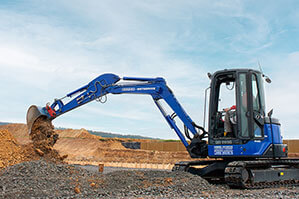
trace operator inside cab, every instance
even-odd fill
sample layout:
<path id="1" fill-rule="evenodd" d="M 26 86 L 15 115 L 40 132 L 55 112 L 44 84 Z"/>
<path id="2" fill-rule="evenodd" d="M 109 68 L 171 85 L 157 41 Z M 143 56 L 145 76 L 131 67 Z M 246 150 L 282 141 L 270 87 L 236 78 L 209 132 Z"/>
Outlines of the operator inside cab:
<path id="1" fill-rule="evenodd" d="M 223 135 L 229 137 L 234 137 L 234 130 L 236 130 L 235 126 L 237 125 L 236 105 L 234 105 L 229 108 L 227 108 L 223 109 L 225 113 L 224 120 L 224 131 Z M 241 103 L 241 107 L 242 109 L 246 109 L 247 105 L 247 94 L 248 93 L 244 92 L 242 93 L 241 94 L 241 99 L 242 99 Z"/>
<path id="2" fill-rule="evenodd" d="M 236 109 L 235 86 L 235 82 L 233 81 L 228 81 L 226 82 L 221 84 L 220 87 L 219 98 L 218 111 L 221 115 L 220 121 L 223 125 L 223 133 L 219 133 L 219 137 L 235 137 L 235 127 L 237 123 Z"/>

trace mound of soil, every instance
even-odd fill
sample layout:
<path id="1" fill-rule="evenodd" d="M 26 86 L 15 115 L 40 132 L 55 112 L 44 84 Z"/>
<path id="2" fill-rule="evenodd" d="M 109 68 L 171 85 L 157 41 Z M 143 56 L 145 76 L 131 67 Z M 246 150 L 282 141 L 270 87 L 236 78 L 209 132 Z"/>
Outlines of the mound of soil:
<path id="1" fill-rule="evenodd" d="M 24 156 L 23 156 L 21 147 L 20 147 L 15 139 L 9 131 L 5 129 L 1 130 L 0 131 L 0 168 L 2 168 L 16 164 L 21 162 L 24 160 Z"/>
<path id="2" fill-rule="evenodd" d="M 99 147 L 101 148 L 116 149 L 126 149 L 121 143 L 121 142 L 116 139 L 112 139 L 114 138 L 110 139 L 102 139 L 100 142 L 100 143 Z"/>
<path id="3" fill-rule="evenodd" d="M 135 162 L 140 163 L 174 163 L 180 161 L 187 161 L 191 159 L 186 151 L 174 152 L 170 152 L 147 150 L 138 150 L 128 149 L 123 146 L 121 142 L 134 141 L 133 139 L 117 138 L 104 138 L 90 134 L 86 129 L 71 129 L 55 130 L 50 120 L 43 120 L 40 117 L 34 124 L 32 128 L 32 135 L 29 137 L 27 126 L 23 124 L 12 124 L 1 126 L 1 128 L 6 128 L 16 138 L 17 144 L 23 144 L 20 146 L 24 159 L 29 160 L 39 160 L 41 157 L 54 162 L 59 162 L 66 157 L 67 157 L 66 161 L 75 161 L 79 160 L 86 161 L 121 162 L 127 162 L 131 163 Z M 30 141 L 24 143 L 22 138 L 25 138 Z M 137 140 L 140 142 L 144 142 L 148 140 Z M 59 139 L 57 141 L 57 134 L 59 135 Z"/>
<path id="4" fill-rule="evenodd" d="M 99 139 L 102 137 L 94 135 L 93 135 L 89 133 L 86 129 L 82 128 L 78 130 L 76 129 L 70 129 L 56 130 L 56 131 L 59 135 L 60 138 L 74 138 L 91 139 Z"/>
<path id="5" fill-rule="evenodd" d="M 6 129 L 11 133 L 18 143 L 23 145 L 31 143 L 30 137 L 29 136 L 28 129 L 26 124 L 16 123 L 12 123 L 14 124 L 0 125 L 0 129 Z"/>
<path id="6" fill-rule="evenodd" d="M 14 135 L 7 129 L 11 129 L 14 133 L 18 135 L 22 135 L 26 132 L 28 138 L 27 128 L 22 125 L 9 125 L 3 126 L 0 130 L 0 168 L 3 168 L 26 161 L 38 160 L 42 158 L 47 161 L 51 161 L 57 163 L 63 163 L 63 160 L 68 156 L 60 156 L 57 150 L 53 149 L 53 147 L 56 142 L 59 136 L 54 132 L 54 128 L 50 121 L 40 118 L 34 123 L 30 137 L 32 141 L 27 141 L 21 145 L 16 139 Z"/>

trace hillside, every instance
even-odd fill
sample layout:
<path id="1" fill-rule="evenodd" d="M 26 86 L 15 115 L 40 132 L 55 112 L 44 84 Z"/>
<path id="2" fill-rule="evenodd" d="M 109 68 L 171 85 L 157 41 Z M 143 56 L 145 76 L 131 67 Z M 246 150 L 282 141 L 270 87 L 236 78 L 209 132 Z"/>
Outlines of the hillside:
<path id="1" fill-rule="evenodd" d="M 122 138 L 137 139 L 153 139 L 157 140 L 159 138 L 153 138 L 144 136 L 136 135 L 125 135 L 113 133 L 111 133 L 96 131 L 88 130 L 89 133 L 95 135 L 103 137 L 112 138 Z"/>
<path id="2" fill-rule="evenodd" d="M 88 130 L 87 131 L 91 134 L 105 138 L 120 138 L 137 139 L 151 139 L 151 140 L 153 139 L 158 140 L 158 138 L 153 138 L 144 136 L 136 135 L 126 135 L 114 133 L 98 131 Z M 0 126 L 3 125 L 8 125 L 13 123 L 4 122 L 0 122 Z M 58 127 L 54 129 L 58 130 L 65 130 L 68 128 Z"/>
<path id="3" fill-rule="evenodd" d="M 113 138 L 106 138 L 90 134 L 88 131 L 82 128 L 83 129 L 56 129 L 55 132 L 59 135 L 59 139 L 51 149 L 53 152 L 57 151 L 61 156 L 57 157 L 65 157 L 66 162 L 78 162 L 86 161 L 98 164 L 100 162 L 105 163 L 109 162 L 136 163 L 165 164 L 173 164 L 178 161 L 186 161 L 191 160 L 187 151 L 179 151 L 175 152 L 138 149 L 129 149 L 124 147 L 122 143 L 127 142 L 136 142 L 143 143 L 152 142 L 152 139 Z M 32 149 L 32 142 L 29 136 L 27 126 L 24 124 L 9 124 L 0 126 L 0 131 L 11 139 L 2 139 L 3 141 L 10 140 L 6 145 L 2 143 L 3 147 L 2 153 L 6 156 L 0 154 L 0 156 L 4 158 L 3 163 L 5 165 L 9 165 L 10 157 L 15 157 L 10 154 L 25 154 L 34 155 L 33 158 L 36 158 L 36 150 L 40 155 L 41 151 Z M 14 158 L 18 162 L 25 160 L 22 155 L 19 159 Z M 30 148 L 29 153 L 24 153 L 23 150 L 27 149 Z M 7 152 L 7 148 L 11 148 L 11 150 Z M 50 147 L 43 147 L 47 149 Z M 13 161 L 12 164 L 16 164 Z"/>

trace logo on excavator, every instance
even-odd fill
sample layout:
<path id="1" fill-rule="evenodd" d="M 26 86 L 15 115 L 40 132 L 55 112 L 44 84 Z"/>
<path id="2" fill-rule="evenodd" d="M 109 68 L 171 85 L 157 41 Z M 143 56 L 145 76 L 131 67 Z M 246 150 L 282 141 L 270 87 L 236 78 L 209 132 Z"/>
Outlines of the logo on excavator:
<path id="1" fill-rule="evenodd" d="M 137 91 L 135 90 L 140 91 L 152 90 L 156 90 L 156 88 L 154 87 L 146 87 L 136 88 L 131 87 L 127 88 L 122 88 L 122 91 Z"/>
<path id="2" fill-rule="evenodd" d="M 146 88 L 137 88 L 137 90 L 140 90 L 138 91 L 143 90 L 155 90 L 157 88 L 153 87 L 148 87 Z"/>
<path id="3" fill-rule="evenodd" d="M 135 88 L 122 88 L 122 91 L 135 91 Z"/>

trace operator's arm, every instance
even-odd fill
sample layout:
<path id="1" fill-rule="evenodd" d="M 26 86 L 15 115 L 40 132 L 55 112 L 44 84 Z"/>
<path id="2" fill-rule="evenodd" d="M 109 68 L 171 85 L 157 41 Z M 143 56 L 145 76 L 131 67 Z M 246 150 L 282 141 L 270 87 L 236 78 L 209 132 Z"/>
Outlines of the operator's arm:
<path id="1" fill-rule="evenodd" d="M 236 109 L 236 105 L 233 105 L 233 106 L 229 108 L 225 108 L 224 111 L 226 112 L 230 110 L 235 110 Z"/>

